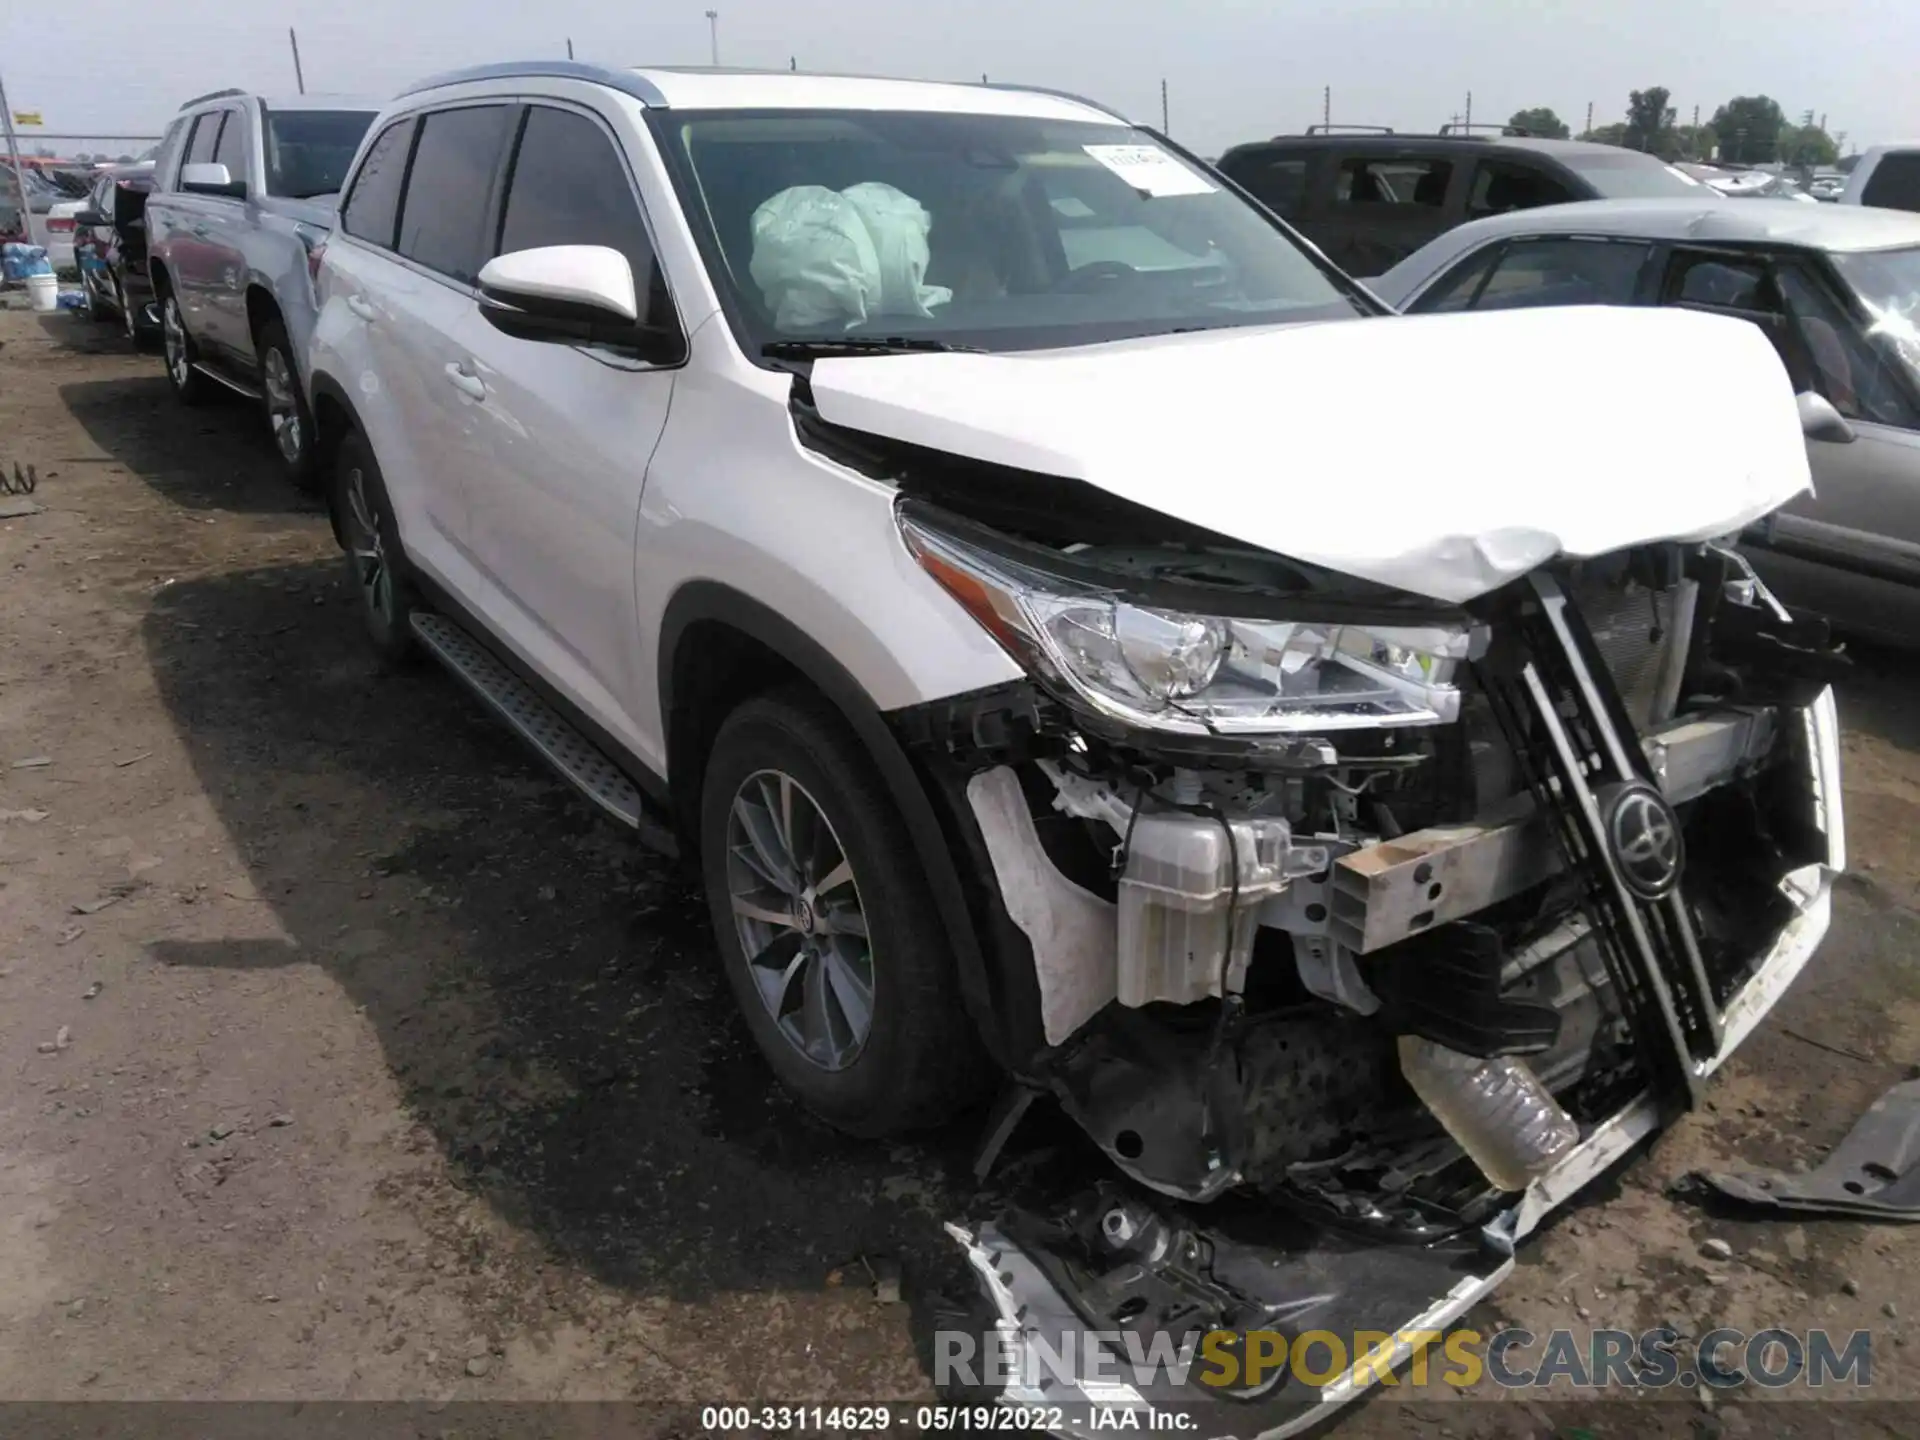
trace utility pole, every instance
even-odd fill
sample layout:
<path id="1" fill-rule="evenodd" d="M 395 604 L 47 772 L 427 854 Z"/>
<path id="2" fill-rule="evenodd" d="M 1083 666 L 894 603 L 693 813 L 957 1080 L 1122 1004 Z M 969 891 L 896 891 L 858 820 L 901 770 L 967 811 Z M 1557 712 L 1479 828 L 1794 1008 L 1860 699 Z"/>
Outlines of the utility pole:
<path id="1" fill-rule="evenodd" d="M 1323 128 L 1330 128 L 1331 100 L 1331 91 L 1330 86 L 1323 87 Z"/>
<path id="2" fill-rule="evenodd" d="M 570 62 L 575 59 L 573 43 L 569 36 L 566 40 L 567 56 Z"/>
<path id="3" fill-rule="evenodd" d="M 304 79 L 297 39 L 297 35 L 294 28 L 289 26 L 289 37 L 296 77 L 298 92 L 305 95 Z"/>
<path id="4" fill-rule="evenodd" d="M 718 68 L 720 63 L 718 41 L 718 24 L 719 12 L 714 9 L 709 9 L 704 12 L 710 26 L 710 54 L 712 67 Z"/>
<path id="5" fill-rule="evenodd" d="M 1471 119 L 1472 109 L 1472 93 L 1467 91 L 1464 111 L 1463 128 L 1470 132 L 1472 123 Z"/>
<path id="6" fill-rule="evenodd" d="M 1593 102 L 1589 101 L 1586 108 L 1586 123 L 1583 135 L 1590 137 L 1593 131 Z"/>
<path id="7" fill-rule="evenodd" d="M 797 72 L 797 56 L 790 56 L 790 72 Z"/>
<path id="8" fill-rule="evenodd" d="M 27 243 L 37 245 L 43 242 L 35 232 L 35 221 L 27 190 L 11 108 L 5 92 L 4 82 L 0 80 L 0 121 L 4 121 L 5 136 L 20 206 L 21 217 Z"/>
<path id="9" fill-rule="evenodd" d="M 1169 115 L 1168 86 L 1167 80 L 1163 77 L 1160 83 L 1162 118 L 1161 134 L 1170 134 Z"/>

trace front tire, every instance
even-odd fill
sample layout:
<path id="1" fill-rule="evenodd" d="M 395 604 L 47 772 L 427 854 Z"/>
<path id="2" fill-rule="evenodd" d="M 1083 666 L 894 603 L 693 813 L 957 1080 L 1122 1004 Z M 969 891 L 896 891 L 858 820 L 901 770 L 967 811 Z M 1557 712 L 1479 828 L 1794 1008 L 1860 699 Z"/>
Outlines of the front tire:
<path id="1" fill-rule="evenodd" d="M 296 488 L 310 494 L 315 487 L 316 469 L 313 451 L 313 424 L 299 381 L 291 344 L 283 323 L 276 317 L 262 322 L 255 337 L 263 404 L 277 453 L 287 477 Z"/>
<path id="2" fill-rule="evenodd" d="M 778 1078 L 809 1108 L 840 1130 L 871 1138 L 939 1124 L 978 1097 L 987 1071 L 984 1052 L 961 999 L 954 955 L 902 818 L 866 752 L 835 710 L 810 691 L 796 688 L 750 699 L 723 722 L 704 771 L 700 820 L 702 873 L 723 965 L 753 1037 Z"/>
<path id="3" fill-rule="evenodd" d="M 197 350 L 186 330 L 182 310 L 170 287 L 164 294 L 161 304 L 163 351 L 169 387 L 182 405 L 197 406 L 208 399 L 213 383 L 196 369 Z"/>
<path id="4" fill-rule="evenodd" d="M 112 317 L 101 301 L 97 292 L 97 281 L 83 272 L 82 279 L 82 289 L 85 302 L 85 312 L 88 319 L 94 323 L 99 324 L 109 321 Z"/>
<path id="5" fill-rule="evenodd" d="M 349 569 L 367 632 L 384 667 L 404 668 L 418 656 L 410 621 L 418 600 L 399 542 L 397 525 L 381 472 L 365 437 L 355 429 L 341 439 L 336 453 L 334 502 Z"/>

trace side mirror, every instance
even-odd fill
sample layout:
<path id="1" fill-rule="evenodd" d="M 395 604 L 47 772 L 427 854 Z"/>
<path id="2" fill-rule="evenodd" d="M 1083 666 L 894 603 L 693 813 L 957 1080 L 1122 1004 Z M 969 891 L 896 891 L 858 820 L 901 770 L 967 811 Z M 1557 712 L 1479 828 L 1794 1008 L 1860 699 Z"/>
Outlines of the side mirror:
<path id="1" fill-rule="evenodd" d="M 246 182 L 233 180 L 224 163 L 187 163 L 181 168 L 179 184 L 183 192 L 219 195 L 235 198 L 244 198 L 246 194 Z"/>
<path id="2" fill-rule="evenodd" d="M 624 255 L 608 246 L 544 246 L 497 256 L 484 266 L 479 276 L 481 314 L 498 330 L 517 339 L 572 345 L 600 345 L 630 351 L 657 363 L 675 363 L 685 355 L 685 343 L 676 323 L 655 323 L 644 311 L 631 266 Z M 657 287 L 650 285 L 647 300 Z"/>
<path id="3" fill-rule="evenodd" d="M 73 218 L 76 225 L 85 228 L 109 226 L 114 224 L 113 218 L 99 211 L 89 209 L 77 213 Z"/>
<path id="4" fill-rule="evenodd" d="M 1849 423 L 1826 398 L 1813 391 L 1801 391 L 1796 398 L 1803 433 L 1808 439 L 1834 443 L 1851 443 L 1857 436 Z"/>

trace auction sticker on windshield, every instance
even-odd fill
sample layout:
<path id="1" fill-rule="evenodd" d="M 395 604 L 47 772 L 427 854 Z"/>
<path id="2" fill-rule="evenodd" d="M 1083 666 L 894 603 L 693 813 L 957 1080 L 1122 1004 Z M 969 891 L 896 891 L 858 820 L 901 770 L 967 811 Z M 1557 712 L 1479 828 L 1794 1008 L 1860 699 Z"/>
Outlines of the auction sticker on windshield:
<path id="1" fill-rule="evenodd" d="M 1092 158 L 1110 170 L 1135 189 L 1153 197 L 1214 193 L 1217 188 L 1170 153 L 1152 146 L 1132 145 L 1093 144 L 1082 147 Z"/>

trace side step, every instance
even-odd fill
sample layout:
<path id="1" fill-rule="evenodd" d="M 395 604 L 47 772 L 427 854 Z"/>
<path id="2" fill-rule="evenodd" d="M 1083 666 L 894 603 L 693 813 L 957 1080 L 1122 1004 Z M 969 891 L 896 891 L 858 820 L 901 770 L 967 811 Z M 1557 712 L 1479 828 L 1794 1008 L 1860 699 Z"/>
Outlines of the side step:
<path id="1" fill-rule="evenodd" d="M 192 368 L 198 373 L 249 400 L 260 401 L 264 398 L 260 390 L 233 377 L 205 362 L 195 362 Z"/>
<path id="2" fill-rule="evenodd" d="M 586 798 L 617 821 L 637 831 L 645 844 L 675 858 L 679 848 L 673 832 L 650 813 L 639 789 L 615 763 L 530 686 L 458 624 L 438 614 L 416 611 L 411 618 L 413 631 L 424 647 L 465 683 L 500 717 Z"/>

